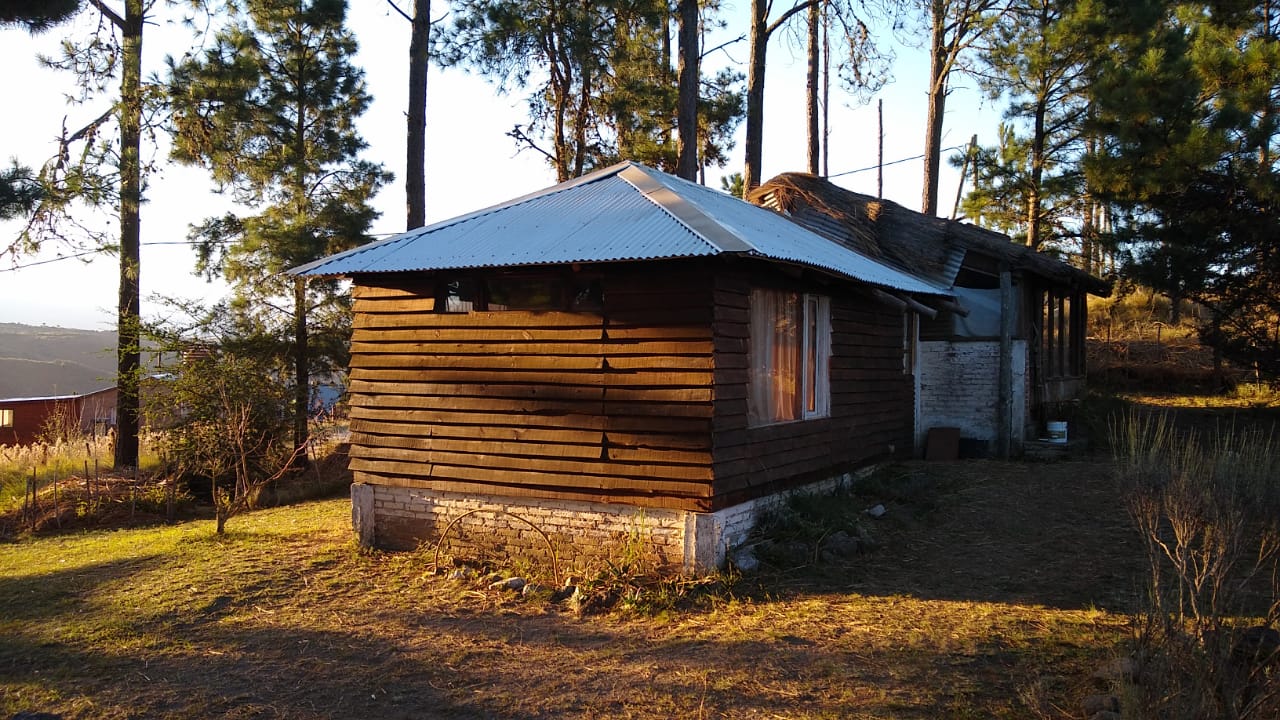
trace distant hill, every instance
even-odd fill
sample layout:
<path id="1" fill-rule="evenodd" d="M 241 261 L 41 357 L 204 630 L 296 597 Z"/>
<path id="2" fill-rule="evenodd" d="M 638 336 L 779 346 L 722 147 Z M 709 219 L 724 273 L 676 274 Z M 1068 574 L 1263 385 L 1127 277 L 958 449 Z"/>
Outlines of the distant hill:
<path id="1" fill-rule="evenodd" d="M 116 363 L 115 352 L 117 340 L 115 331 L 97 331 L 6 323 L 0 323 L 0 398 L 77 394 L 113 386 Z"/>

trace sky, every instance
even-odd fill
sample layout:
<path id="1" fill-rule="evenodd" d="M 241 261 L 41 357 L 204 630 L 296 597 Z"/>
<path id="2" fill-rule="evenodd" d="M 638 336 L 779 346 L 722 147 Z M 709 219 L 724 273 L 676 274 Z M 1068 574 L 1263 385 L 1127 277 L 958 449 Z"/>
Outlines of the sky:
<path id="1" fill-rule="evenodd" d="M 504 95 L 485 79 L 462 70 L 431 68 L 428 84 L 426 185 L 428 222 L 451 218 L 556 184 L 553 170 L 533 152 L 518 153 L 506 132 L 526 118 L 524 95 L 518 89 Z M 382 238 L 404 230 L 405 117 L 409 24 L 382 0 L 350 0 L 348 24 L 361 46 L 354 63 L 364 70 L 373 103 L 358 125 L 368 145 L 363 157 L 382 164 L 397 176 L 373 201 L 381 215 L 371 232 Z M 185 243 L 189 225 L 236 208 L 229 198 L 216 194 L 205 170 L 166 163 L 163 147 L 156 151 L 161 170 L 149 177 L 142 214 L 142 271 L 143 317 L 163 318 L 162 296 L 213 301 L 225 295 L 226 286 L 193 275 L 195 256 Z M 62 37 L 78 36 L 90 27 L 83 12 L 81 20 L 34 38 L 17 29 L 0 29 L 0 67 L 7 68 L 2 83 L 6 97 L 20 99 L 21 110 L 0 115 L 0 164 L 12 158 L 36 168 L 52 155 L 61 126 L 73 131 L 106 110 L 106 97 L 75 106 L 65 99 L 74 90 L 68 73 L 39 66 L 36 54 L 55 54 Z M 119 263 L 113 254 L 66 259 L 71 250 L 50 244 L 38 255 L 0 261 L 0 322 L 99 329 L 114 328 Z M 920 206 L 923 140 L 928 67 L 923 51 L 897 43 L 892 82 L 876 97 L 884 103 L 884 197 L 913 210 Z M 804 52 L 793 42 L 777 37 L 769 48 L 762 178 L 805 168 Z M 829 171 L 835 183 L 859 192 L 875 194 L 878 128 L 876 99 L 861 105 L 832 85 Z M 948 102 L 943 147 L 962 146 L 976 133 L 980 143 L 994 141 L 1000 112 L 962 80 Z M 166 55 L 178 55 L 193 44 L 189 31 L 169 21 L 163 8 L 144 37 L 144 74 L 161 73 Z M 721 5 L 729 27 L 706 45 L 738 36 L 750 2 L 732 0 Z M 720 176 L 741 170 L 745 128 L 740 126 L 727 168 L 707 168 L 707 185 L 720 188 Z M 951 214 L 960 173 L 945 166 L 938 199 L 942 214 Z M 731 64 L 744 72 L 748 46 L 744 40 L 708 58 L 707 65 Z M 0 223 L 0 246 L 5 246 L 21 229 L 17 222 Z M 84 224 L 114 228 L 113 215 L 83 216 Z"/>

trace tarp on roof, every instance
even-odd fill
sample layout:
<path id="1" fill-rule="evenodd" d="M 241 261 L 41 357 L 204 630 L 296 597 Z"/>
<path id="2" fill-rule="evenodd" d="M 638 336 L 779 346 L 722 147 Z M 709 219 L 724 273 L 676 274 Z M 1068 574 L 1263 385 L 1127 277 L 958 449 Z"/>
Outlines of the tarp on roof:
<path id="1" fill-rule="evenodd" d="M 741 255 L 811 267 L 853 280 L 893 290 L 930 295 L 950 295 L 945 288 L 817 234 L 772 211 L 759 208 L 725 194 L 631 162 L 626 162 L 506 203 L 420 228 L 296 268 L 290 272 L 303 275 L 346 276 L 373 273 L 511 267 Z"/>

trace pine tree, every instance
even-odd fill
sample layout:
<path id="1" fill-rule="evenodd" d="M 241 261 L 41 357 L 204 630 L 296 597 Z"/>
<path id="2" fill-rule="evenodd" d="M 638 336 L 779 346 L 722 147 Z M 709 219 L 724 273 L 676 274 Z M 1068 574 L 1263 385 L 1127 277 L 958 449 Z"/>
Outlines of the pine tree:
<path id="1" fill-rule="evenodd" d="M 120 94 L 102 114 L 78 130 L 60 135 L 57 154 L 40 169 L 34 188 L 26 185 L 27 201 L 39 195 L 25 230 L 6 251 L 13 253 L 38 251 L 49 240 L 81 249 L 116 252 L 120 260 L 117 305 L 117 392 L 114 464 L 120 470 L 138 466 L 141 352 L 140 287 L 141 263 L 141 208 L 146 167 L 141 151 L 146 111 L 150 102 L 142 71 L 142 42 L 152 3 L 145 0 L 124 0 L 119 11 L 103 0 L 87 0 L 85 5 L 102 18 L 96 31 L 82 41 L 65 40 L 60 58 L 40 58 L 47 66 L 72 72 L 80 92 L 77 101 L 90 102 L 118 77 Z M 57 0 L 43 4 L 23 1 L 11 4 L 0 16 L 0 22 L 21 24 L 35 32 L 67 18 L 79 4 Z M 88 229 L 74 218 L 77 208 L 115 208 L 119 221 L 117 236 Z M 113 141 L 104 130 L 114 120 L 119 132 Z"/>
<path id="2" fill-rule="evenodd" d="M 1092 123 L 1104 141 L 1086 160 L 1085 171 L 1102 199 L 1115 203 L 1123 212 L 1121 231 L 1134 256 L 1127 272 L 1177 300 L 1186 298 L 1205 304 L 1212 316 L 1201 337 L 1226 355 L 1273 375 L 1280 371 L 1280 222 L 1280 177 L 1277 173 L 1275 98 L 1280 87 L 1280 45 L 1277 41 L 1278 13 L 1267 3 L 1205 6 L 1152 0 L 1144 3 L 1103 2 L 1093 34 L 1100 38 L 1091 86 L 1096 117 Z"/>
<path id="3" fill-rule="evenodd" d="M 25 28 L 28 32 L 37 33 L 43 32 L 67 20 L 80 10 L 81 0 L 4 0 L 0 5 L 0 27 L 14 25 Z"/>
<path id="4" fill-rule="evenodd" d="M 673 63 L 671 36 L 676 19 L 664 0 L 557 1 L 543 0 L 463 0 L 455 4 L 452 25 L 442 32 L 436 44 L 441 64 L 468 66 L 496 83 L 501 91 L 528 90 L 529 123 L 516 126 L 509 134 L 521 147 L 543 155 L 562 181 L 621 159 L 633 159 L 674 172 L 679 167 L 680 147 L 678 133 L 679 79 Z M 735 73 L 723 73 L 702 80 L 696 115 L 698 166 L 721 164 L 742 110 Z"/>
<path id="5" fill-rule="evenodd" d="M 1006 98 L 1008 103 L 996 148 L 982 148 L 975 159 L 975 190 L 966 198 L 965 212 L 1037 249 L 1078 233 L 1084 187 L 1077 163 L 1084 150 L 1087 99 L 1088 39 L 1080 32 L 1076 0 L 1017 0 L 1009 5 L 997 24 L 988 34 L 989 40 L 981 55 L 980 81 L 993 99 Z"/>
<path id="6" fill-rule="evenodd" d="M 376 215 L 368 200 L 391 177 L 379 166 L 357 158 L 365 145 L 353 124 L 370 102 L 361 71 L 350 64 L 357 44 L 345 27 L 345 0 L 246 0 L 242 13 L 216 34 L 211 48 L 170 63 L 169 90 L 173 111 L 175 160 L 208 168 L 216 182 L 251 212 L 208 219 L 190 231 L 199 248 L 201 271 L 223 274 L 234 290 L 233 307 L 255 333 L 280 340 L 282 377 L 293 376 L 294 445 L 300 447 L 306 441 L 311 369 L 325 359 L 313 353 L 315 335 L 333 349 L 344 331 L 341 296 L 333 282 L 286 277 L 282 271 L 368 241 L 367 230 Z"/>

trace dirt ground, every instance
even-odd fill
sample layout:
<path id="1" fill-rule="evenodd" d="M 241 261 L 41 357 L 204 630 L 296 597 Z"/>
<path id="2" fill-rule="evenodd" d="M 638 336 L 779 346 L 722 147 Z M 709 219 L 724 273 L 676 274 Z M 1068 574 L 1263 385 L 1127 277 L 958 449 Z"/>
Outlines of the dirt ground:
<path id="1" fill-rule="evenodd" d="M 585 616 L 423 573 L 426 553 L 360 555 L 352 549 L 346 502 L 334 500 L 308 506 L 315 520 L 297 521 L 286 507 L 246 517 L 215 554 L 173 566 L 172 554 L 160 551 L 40 577 L 0 579 L 0 596 L 9 595 L 0 646 L 3 712 L 47 711 L 69 718 L 565 718 L 569 717 L 898 718 L 1077 717 L 1080 698 L 1099 689 L 1089 673 L 1120 652 L 1140 572 L 1136 542 L 1112 487 L 1105 458 L 1085 457 L 1058 463 L 1024 464 L 983 461 L 905 465 L 892 469 L 909 492 L 883 498 L 889 512 L 874 527 L 882 548 L 837 564 L 819 564 L 739 582 L 700 607 L 643 616 L 621 613 Z M 175 544 L 183 556 L 192 543 L 214 542 L 207 534 Z M 299 521 L 298 531 L 277 535 L 275 525 Z"/>
<path id="2" fill-rule="evenodd" d="M 214 537 L 208 520 L 166 527 L 75 533 L 0 546 L 0 718 L 26 711 L 81 718 L 1080 718 L 1084 697 L 1110 689 L 1092 673 L 1125 652 L 1144 573 L 1139 544 L 1116 492 L 1107 454 L 1079 449 L 1065 461 L 1013 463 L 982 460 L 894 465 L 849 499 L 856 511 L 882 502 L 888 512 L 868 523 L 879 550 L 740 577 L 691 606 L 648 614 L 620 612 L 580 615 L 565 608 L 429 573 L 432 552 L 370 553 L 355 550 L 344 498 L 271 509 L 233 519 L 228 536 Z M 1179 427 L 1270 426 L 1275 409 L 1194 409 L 1172 406 Z M 1138 405 L 1147 411 L 1171 410 L 1153 398 Z"/>

